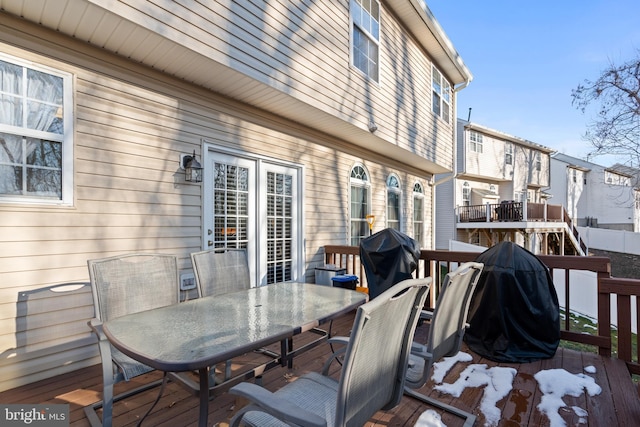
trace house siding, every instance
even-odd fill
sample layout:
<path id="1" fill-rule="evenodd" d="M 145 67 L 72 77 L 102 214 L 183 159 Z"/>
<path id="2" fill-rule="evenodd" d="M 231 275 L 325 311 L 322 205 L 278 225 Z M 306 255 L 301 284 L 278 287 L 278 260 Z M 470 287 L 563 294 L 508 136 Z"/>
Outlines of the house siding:
<path id="1" fill-rule="evenodd" d="M 437 221 L 435 244 L 435 249 L 440 250 L 449 250 L 449 240 L 455 240 L 456 236 L 455 231 L 456 218 L 455 203 L 455 195 L 454 186 L 455 180 L 451 179 L 435 187 L 437 203 L 435 208 Z"/>
<path id="2" fill-rule="evenodd" d="M 314 267 L 323 263 L 322 245 L 347 243 L 349 220 L 349 173 L 356 161 L 366 165 L 371 175 L 376 231 L 385 225 L 386 177 L 395 172 L 403 182 L 403 230 L 411 230 L 411 191 L 417 179 L 427 191 L 429 175 L 398 162 L 261 110 L 237 102 L 56 33 L 7 17 L 0 30 L 0 51 L 74 74 L 75 125 L 74 206 L 46 206 L 0 203 L 0 351 L 4 356 L 0 362 L 0 391 L 100 362 L 95 342 L 86 323 L 93 315 L 91 292 L 86 285 L 59 294 L 49 290 L 57 284 L 88 281 L 87 260 L 131 252 L 158 252 L 178 255 L 181 272 L 191 268 L 189 253 L 202 249 L 202 197 L 200 185 L 185 184 L 178 163 L 180 153 L 201 152 L 205 143 L 304 165 L 305 278 L 311 281 Z M 431 248 L 431 192 L 425 191 L 425 233 Z M 37 295 L 37 306 L 27 303 Z"/>
<path id="3" fill-rule="evenodd" d="M 451 119 L 449 124 L 434 115 L 431 109 L 431 60 L 385 6 L 381 3 L 380 83 L 369 80 L 350 64 L 349 2 L 344 0 L 325 0 L 310 2 L 217 2 L 213 8 L 194 2 L 178 2 L 166 0 L 127 5 L 98 0 L 96 4 L 154 31 L 177 43 L 244 74 L 259 82 L 342 120 L 366 130 L 372 117 L 378 126 L 376 136 L 452 170 L 452 136 L 455 105 L 451 105 Z M 167 53 L 150 50 L 149 56 L 161 56 Z"/>

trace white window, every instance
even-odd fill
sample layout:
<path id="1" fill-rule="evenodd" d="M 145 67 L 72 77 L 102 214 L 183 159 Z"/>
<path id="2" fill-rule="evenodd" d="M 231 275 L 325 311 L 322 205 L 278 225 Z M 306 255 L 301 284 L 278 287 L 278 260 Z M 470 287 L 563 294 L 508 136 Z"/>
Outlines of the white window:
<path id="1" fill-rule="evenodd" d="M 401 205 L 402 194 L 398 177 L 395 175 L 390 175 L 387 180 L 387 227 L 400 231 Z"/>
<path id="2" fill-rule="evenodd" d="M 350 176 L 350 244 L 353 246 L 359 246 L 361 240 L 370 235 L 369 225 L 367 221 L 367 215 L 371 214 L 370 189 L 369 175 L 363 165 L 357 165 L 353 167 Z"/>
<path id="3" fill-rule="evenodd" d="M 450 120 L 451 90 L 449 82 L 443 77 L 439 70 L 432 66 L 432 112 L 441 118 L 448 124 Z"/>
<path id="4" fill-rule="evenodd" d="M 350 0 L 350 9 L 352 25 L 351 43 L 352 45 L 352 64 L 361 71 L 368 77 L 377 82 L 379 81 L 379 53 L 380 31 L 380 5 L 378 0 Z"/>
<path id="5" fill-rule="evenodd" d="M 414 184 L 413 193 L 413 237 L 420 245 L 424 245 L 424 191 L 422 185 L 418 182 Z"/>
<path id="6" fill-rule="evenodd" d="M 56 204 L 71 204 L 73 200 L 73 160 L 72 79 L 70 74 L 25 62 L 0 54 L 0 93 L 2 105 L 0 109 L 0 202 L 20 202 Z"/>
<path id="7" fill-rule="evenodd" d="M 210 179 L 205 181 L 205 221 L 207 232 L 204 237 L 207 242 L 205 249 L 222 248 L 243 248 L 247 249 L 252 280 L 252 284 L 263 285 L 283 281 L 300 279 L 304 270 L 301 218 L 302 190 L 299 186 L 301 181 L 301 168 L 297 166 L 275 163 L 268 160 L 246 157 L 238 157 L 228 154 L 208 151 L 209 160 L 208 166 L 214 172 L 207 175 Z"/>
<path id="8" fill-rule="evenodd" d="M 469 138 L 469 150 L 473 152 L 482 153 L 483 153 L 483 135 L 475 131 L 470 131 Z"/>
<path id="9" fill-rule="evenodd" d="M 463 184 L 462 195 L 463 206 L 470 206 L 470 202 L 471 190 L 470 186 L 468 182 L 464 182 Z"/>
<path id="10" fill-rule="evenodd" d="M 509 142 L 507 142 L 505 146 L 505 164 L 510 165 L 514 164 L 513 163 L 513 144 Z"/>
<path id="11" fill-rule="evenodd" d="M 535 170 L 537 171 L 541 171 L 541 153 L 539 152 L 535 152 Z"/>

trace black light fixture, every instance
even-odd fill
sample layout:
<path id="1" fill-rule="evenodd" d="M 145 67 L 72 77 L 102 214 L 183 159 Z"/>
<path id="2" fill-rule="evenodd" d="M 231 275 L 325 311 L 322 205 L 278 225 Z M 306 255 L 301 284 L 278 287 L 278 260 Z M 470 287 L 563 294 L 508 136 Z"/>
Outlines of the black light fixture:
<path id="1" fill-rule="evenodd" d="M 183 155 L 181 161 L 181 166 L 185 171 L 185 181 L 190 182 L 202 182 L 202 171 L 203 169 L 201 165 L 196 159 L 195 149 L 192 155 Z"/>

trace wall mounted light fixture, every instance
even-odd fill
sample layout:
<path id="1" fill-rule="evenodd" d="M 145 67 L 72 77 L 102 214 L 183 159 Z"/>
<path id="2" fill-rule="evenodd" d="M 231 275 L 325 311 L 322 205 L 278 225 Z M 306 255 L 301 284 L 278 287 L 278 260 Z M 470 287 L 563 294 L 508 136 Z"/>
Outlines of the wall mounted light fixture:
<path id="1" fill-rule="evenodd" d="M 196 159 L 195 149 L 192 155 L 188 155 L 182 154 L 180 157 L 180 166 L 185 172 L 185 181 L 190 182 L 202 182 L 202 173 L 203 169 L 200 163 Z"/>

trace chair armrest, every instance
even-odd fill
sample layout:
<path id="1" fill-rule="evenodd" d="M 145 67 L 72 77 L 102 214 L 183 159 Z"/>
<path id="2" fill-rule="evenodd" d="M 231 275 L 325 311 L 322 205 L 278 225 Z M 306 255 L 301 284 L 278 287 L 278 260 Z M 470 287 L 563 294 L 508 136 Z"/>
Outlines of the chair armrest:
<path id="1" fill-rule="evenodd" d="M 423 310 L 420 312 L 419 319 L 422 320 L 431 320 L 433 316 L 433 312 L 428 310 Z"/>
<path id="2" fill-rule="evenodd" d="M 349 337 L 341 336 L 335 336 L 328 339 L 327 342 L 331 344 L 332 343 L 347 345 L 349 342 Z"/>
<path id="3" fill-rule="evenodd" d="M 92 330 L 98 337 L 100 341 L 107 341 L 107 338 L 103 330 L 103 324 L 101 320 L 96 318 L 93 318 L 88 321 L 88 325 Z"/>
<path id="4" fill-rule="evenodd" d="M 425 356 L 430 357 L 431 357 L 431 353 L 428 353 L 425 345 L 418 343 L 414 341 L 411 346 L 411 354 L 424 358 Z"/>
<path id="5" fill-rule="evenodd" d="M 311 427 L 326 427 L 326 421 L 315 414 L 282 398 L 258 385 L 251 383 L 243 382 L 231 388 L 228 393 L 248 399 L 253 404 L 239 410 L 231 424 L 235 426 L 236 417 L 241 417 L 247 412 L 254 410 L 259 410 L 267 413 L 283 421 Z"/>
<path id="6" fill-rule="evenodd" d="M 331 364 L 341 356 L 346 353 L 347 345 L 349 342 L 349 337 L 339 336 L 335 336 L 328 339 L 328 343 L 333 344 L 337 344 L 342 345 L 342 347 L 334 351 L 325 362 L 321 371 L 322 375 L 327 376 Z"/>

